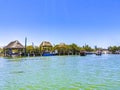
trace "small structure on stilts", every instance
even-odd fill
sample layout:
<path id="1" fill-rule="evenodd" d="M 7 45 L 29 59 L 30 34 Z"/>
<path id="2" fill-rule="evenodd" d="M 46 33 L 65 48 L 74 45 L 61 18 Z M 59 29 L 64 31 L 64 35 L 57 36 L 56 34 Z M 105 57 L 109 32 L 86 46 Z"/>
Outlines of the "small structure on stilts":
<path id="1" fill-rule="evenodd" d="M 59 55 L 63 55 L 68 54 L 69 56 L 69 53 L 66 53 L 66 49 L 67 45 L 65 43 L 61 43 L 57 45 L 56 46 L 57 51 L 58 49 L 58 53 Z"/>
<path id="2" fill-rule="evenodd" d="M 4 56 L 8 56 L 12 57 L 17 56 L 21 56 L 22 55 L 25 48 L 24 47 L 18 40 L 16 40 L 11 42 L 6 46 L 4 48 Z"/>
<path id="3" fill-rule="evenodd" d="M 43 56 L 53 56 L 54 54 L 52 52 L 52 44 L 51 43 L 47 41 L 43 41 L 40 45 L 40 49 L 42 57 Z"/>

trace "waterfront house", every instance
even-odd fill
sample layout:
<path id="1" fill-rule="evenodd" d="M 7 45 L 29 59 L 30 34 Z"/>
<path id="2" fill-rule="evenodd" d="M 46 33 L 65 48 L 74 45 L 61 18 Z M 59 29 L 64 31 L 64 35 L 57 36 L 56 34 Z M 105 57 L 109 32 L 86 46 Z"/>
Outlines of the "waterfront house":
<path id="1" fill-rule="evenodd" d="M 53 47 L 51 43 L 47 41 L 43 41 L 40 45 L 40 46 L 41 55 L 45 56 L 43 55 L 48 55 L 52 54 L 52 47 Z"/>
<path id="2" fill-rule="evenodd" d="M 66 44 L 65 43 L 62 43 L 58 44 L 58 51 L 59 55 L 65 55 L 66 51 Z"/>
<path id="3" fill-rule="evenodd" d="M 21 56 L 21 55 L 23 52 L 25 48 L 24 47 L 18 40 L 16 40 L 11 42 L 6 46 L 4 48 L 4 56 Z"/>

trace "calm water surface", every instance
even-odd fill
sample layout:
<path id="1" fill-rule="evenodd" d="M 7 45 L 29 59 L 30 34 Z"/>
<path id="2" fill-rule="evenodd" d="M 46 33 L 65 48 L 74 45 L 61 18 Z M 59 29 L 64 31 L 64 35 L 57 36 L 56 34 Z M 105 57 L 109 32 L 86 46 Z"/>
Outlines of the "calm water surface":
<path id="1" fill-rule="evenodd" d="M 41 57 L 15 58 L 11 59 L 5 58 L 0 58 L 0 90 L 120 90 L 120 55 L 103 55 L 101 56 L 89 55 L 84 57 L 78 56 L 63 56 L 45 57 Z"/>

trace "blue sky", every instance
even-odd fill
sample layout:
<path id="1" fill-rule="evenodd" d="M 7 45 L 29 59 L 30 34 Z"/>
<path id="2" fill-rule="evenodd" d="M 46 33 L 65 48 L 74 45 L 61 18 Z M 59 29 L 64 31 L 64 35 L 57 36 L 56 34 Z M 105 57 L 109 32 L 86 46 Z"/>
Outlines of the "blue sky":
<path id="1" fill-rule="evenodd" d="M 75 43 L 81 46 L 85 44 L 88 44 L 93 47 L 96 45 L 99 47 L 107 47 L 111 45 L 120 45 L 120 0 L 0 0 L 0 46 L 2 46 L 6 45 L 11 41 L 18 40 L 22 43 L 24 44 L 24 38 L 27 37 L 28 41 L 28 45 L 32 44 L 33 41 L 35 45 L 39 45 L 42 41 L 49 41 L 53 44 L 57 44 L 61 42 L 65 42 L 67 44 Z"/>

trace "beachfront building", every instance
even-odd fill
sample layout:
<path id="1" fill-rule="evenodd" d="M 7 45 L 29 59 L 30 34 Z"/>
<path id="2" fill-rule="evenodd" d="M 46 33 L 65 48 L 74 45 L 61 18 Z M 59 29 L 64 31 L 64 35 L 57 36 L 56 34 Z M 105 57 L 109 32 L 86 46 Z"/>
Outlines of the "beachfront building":
<path id="1" fill-rule="evenodd" d="M 58 44 L 58 50 L 59 56 L 60 54 L 65 55 L 66 51 L 66 44 L 65 43 L 62 43 Z"/>
<path id="2" fill-rule="evenodd" d="M 24 51 L 25 48 L 24 47 L 18 40 L 16 40 L 11 42 L 6 46 L 4 48 L 4 56 L 21 56 L 23 51 Z"/>
<path id="3" fill-rule="evenodd" d="M 65 43 L 61 43 L 55 46 L 55 50 L 57 50 L 58 54 L 59 55 L 63 55 L 67 54 L 68 55 L 69 54 L 67 45 Z"/>
<path id="4" fill-rule="evenodd" d="M 43 41 L 40 45 L 40 49 L 41 55 L 47 55 L 51 53 L 52 53 L 52 47 L 53 47 L 51 43 L 47 41 Z"/>

